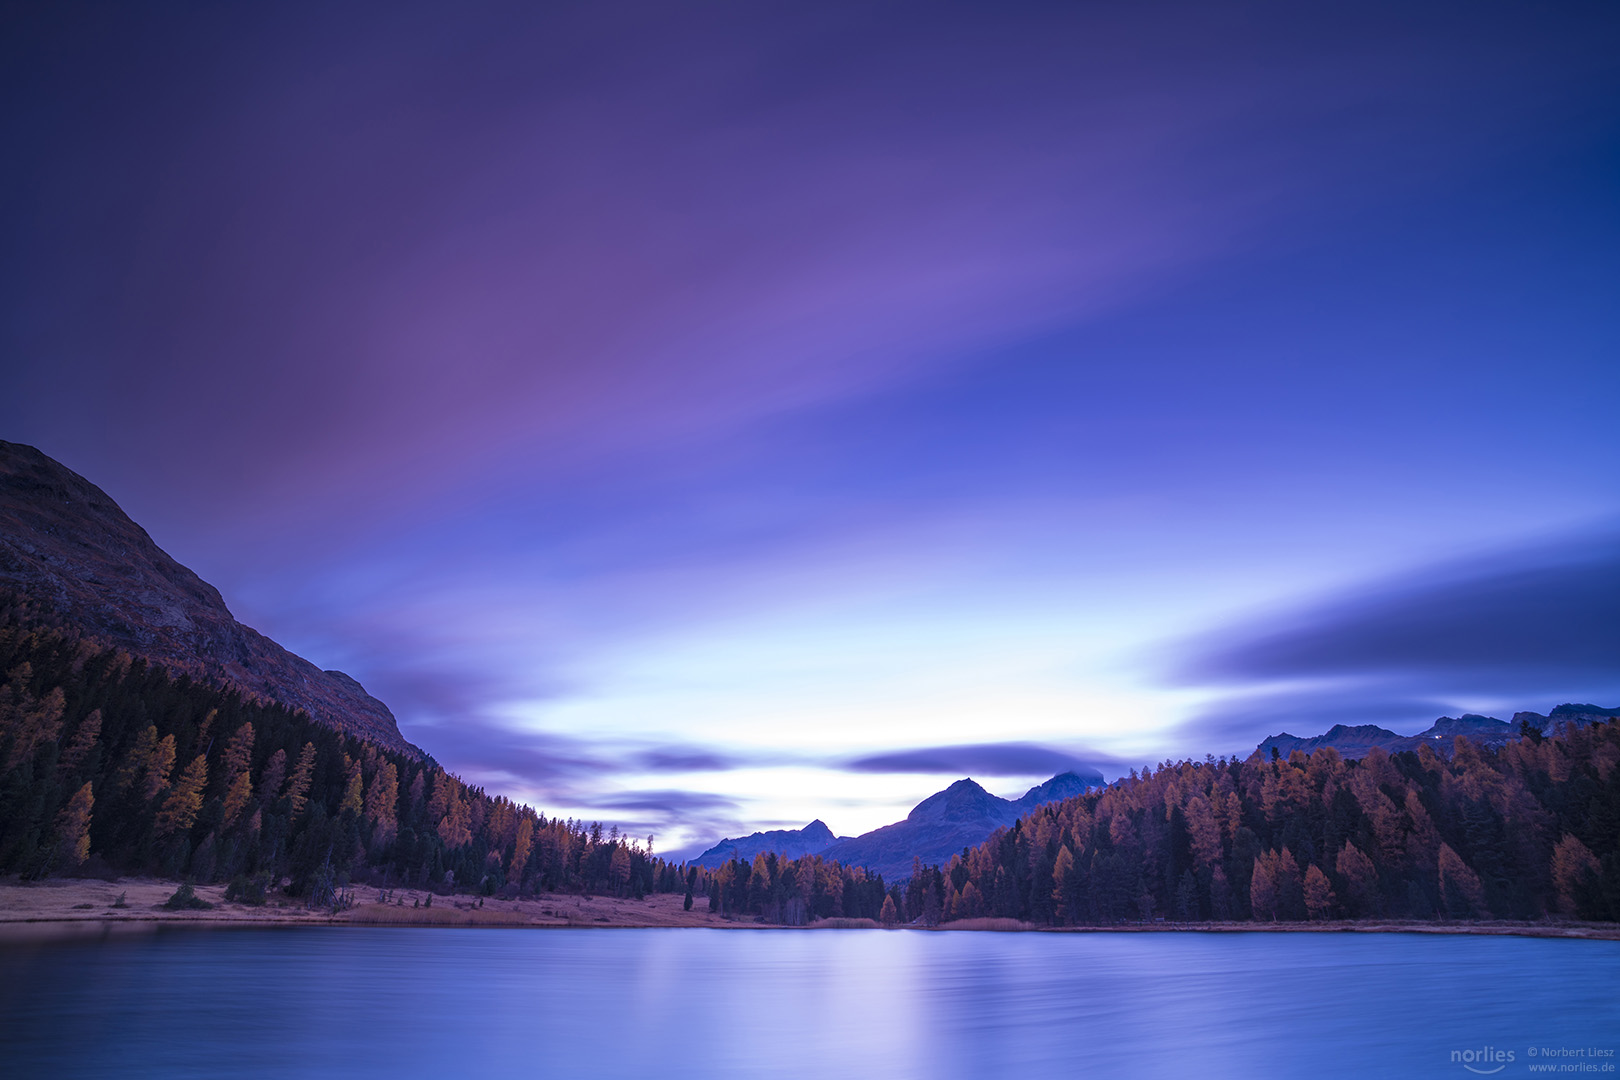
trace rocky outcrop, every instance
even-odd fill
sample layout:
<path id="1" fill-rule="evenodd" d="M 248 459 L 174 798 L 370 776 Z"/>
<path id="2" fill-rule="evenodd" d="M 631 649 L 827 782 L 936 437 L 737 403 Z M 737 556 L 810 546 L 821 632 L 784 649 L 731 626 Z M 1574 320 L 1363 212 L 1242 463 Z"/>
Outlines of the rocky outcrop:
<path id="1" fill-rule="evenodd" d="M 1620 709 L 1606 710 L 1594 705 L 1565 704 L 1555 708 L 1547 715 L 1531 712 L 1517 712 L 1511 723 L 1478 714 L 1439 718 L 1429 729 L 1415 735 L 1404 736 L 1375 725 L 1336 725 L 1321 736 L 1299 737 L 1284 732 L 1267 738 L 1258 745 L 1257 752 L 1268 757 L 1274 748 L 1280 757 L 1286 758 L 1296 749 L 1308 754 L 1321 747 L 1331 747 L 1345 758 L 1360 758 L 1376 746 L 1390 753 L 1413 750 L 1426 743 L 1448 753 L 1458 735 L 1480 744 L 1497 747 L 1521 736 L 1521 724 L 1528 723 L 1543 734 L 1550 734 L 1561 724 L 1580 726 L 1603 721 L 1620 714 Z"/>
<path id="2" fill-rule="evenodd" d="M 1553 708 L 1547 716 L 1533 712 L 1519 712 L 1514 715 L 1512 726 L 1516 732 L 1522 723 L 1528 722 L 1546 734 L 1553 734 L 1560 724 L 1566 724 L 1579 727 L 1601 722 L 1620 716 L 1620 707 L 1609 709 L 1591 704 L 1566 703 Z"/>
<path id="3" fill-rule="evenodd" d="M 324 671 L 234 619 L 217 590 L 168 555 L 99 488 L 33 447 L 0 440 L 0 593 L 0 608 L 9 608 L 10 619 L 66 629 L 195 678 L 228 685 L 308 713 L 317 721 L 385 747 L 419 757 L 423 754 L 401 736 L 390 710 L 344 673 Z"/>

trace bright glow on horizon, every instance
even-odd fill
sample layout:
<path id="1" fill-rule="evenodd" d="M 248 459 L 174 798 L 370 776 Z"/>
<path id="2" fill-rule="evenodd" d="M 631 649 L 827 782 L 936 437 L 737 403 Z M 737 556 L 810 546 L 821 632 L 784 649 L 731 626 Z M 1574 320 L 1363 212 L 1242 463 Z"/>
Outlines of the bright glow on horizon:
<path id="1" fill-rule="evenodd" d="M 519 16 L 340 7 L 219 11 L 202 33 L 186 14 L 126 4 L 91 21 L 45 9 L 8 41 L 8 151 L 0 437 L 32 443 L 104 488 L 173 555 L 220 589 L 238 618 L 322 666 L 348 671 L 396 712 L 403 732 L 455 772 L 552 813 L 611 822 L 667 845 L 822 818 L 844 834 L 891 821 L 958 774 L 864 771 L 856 759 L 988 746 L 956 761 L 1036 763 L 1097 756 L 1117 771 L 1170 757 L 1241 752 L 1269 733 L 1367 721 L 1415 731 L 1442 712 L 1616 700 L 1620 453 L 1605 406 L 1620 398 L 1620 211 L 1612 182 L 1617 12 L 1547 6 L 1472 11 L 1466 35 L 1450 15 L 1399 5 L 1263 9 L 1148 5 L 917 9 L 896 6 L 535 8 Z M 978 777 L 1002 795 L 1047 778 L 1038 773 Z"/>

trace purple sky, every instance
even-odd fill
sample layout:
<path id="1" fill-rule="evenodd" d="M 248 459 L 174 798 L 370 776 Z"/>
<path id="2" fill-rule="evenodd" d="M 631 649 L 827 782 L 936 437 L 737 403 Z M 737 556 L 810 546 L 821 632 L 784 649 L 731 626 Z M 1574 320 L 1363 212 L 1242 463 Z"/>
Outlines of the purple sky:
<path id="1" fill-rule="evenodd" d="M 1075 759 L 1117 770 L 1172 755 L 1245 750 L 1268 733 L 1367 720 L 1414 731 L 1440 714 L 1620 698 L 1620 47 L 1620 12 L 1611 4 L 858 5 L 44 6 L 7 15 L 1 39 L 0 437 L 33 443 L 103 486 L 174 555 L 220 587 L 237 616 L 319 663 L 347 670 L 393 707 L 407 736 L 471 779 L 561 813 L 613 820 L 672 844 L 821 817 L 843 834 L 882 825 L 963 772 L 1013 793 Z"/>

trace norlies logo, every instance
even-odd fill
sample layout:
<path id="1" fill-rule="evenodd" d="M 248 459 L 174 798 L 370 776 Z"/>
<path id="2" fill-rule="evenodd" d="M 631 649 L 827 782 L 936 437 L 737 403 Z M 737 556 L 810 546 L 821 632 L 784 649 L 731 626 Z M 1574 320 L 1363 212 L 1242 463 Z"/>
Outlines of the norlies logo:
<path id="1" fill-rule="evenodd" d="M 1490 1045 L 1479 1049 L 1455 1050 L 1451 1051 L 1451 1062 L 1460 1064 L 1470 1072 L 1482 1075 L 1489 1075 L 1501 1072 L 1507 1065 L 1515 1060 L 1515 1053 L 1511 1050 L 1500 1050 Z"/>

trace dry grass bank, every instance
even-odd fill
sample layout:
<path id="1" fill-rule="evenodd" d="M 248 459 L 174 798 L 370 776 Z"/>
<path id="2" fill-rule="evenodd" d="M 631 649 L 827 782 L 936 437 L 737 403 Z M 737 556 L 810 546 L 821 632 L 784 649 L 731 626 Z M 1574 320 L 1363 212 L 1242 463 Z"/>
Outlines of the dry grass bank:
<path id="1" fill-rule="evenodd" d="M 866 918 L 854 918 L 836 917 L 818 921 L 810 925 L 814 929 L 882 929 L 882 924 L 874 920 Z"/>
<path id="2" fill-rule="evenodd" d="M 1040 929 L 1032 924 L 1010 918 L 981 917 L 958 920 L 941 925 L 938 929 L 970 931 L 1012 932 L 1030 931 Z"/>
<path id="3" fill-rule="evenodd" d="M 375 888 L 356 889 L 357 907 L 337 914 L 308 911 L 300 900 L 273 893 L 265 905 L 252 905 L 224 901 L 224 885 L 196 886 L 196 895 L 214 906 L 207 910 L 168 910 L 163 905 L 179 886 L 179 882 L 147 878 L 126 878 L 113 882 L 59 879 L 25 883 L 13 878 L 0 881 L 0 926 L 50 922 L 323 925 L 610 927 L 710 926 L 715 927 L 758 926 L 753 922 L 731 921 L 708 913 L 706 901 L 696 904 L 691 912 L 684 911 L 682 894 L 659 894 L 642 900 L 551 894 L 517 900 L 433 895 L 431 906 L 424 906 L 428 892 L 395 889 L 389 904 L 378 903 Z"/>
<path id="4" fill-rule="evenodd" d="M 27 927 L 45 925 L 97 927 L 175 924 L 585 928 L 640 927 L 690 927 L 770 929 L 748 917 L 729 919 L 709 913 L 703 900 L 684 912 L 681 894 L 656 894 L 642 900 L 551 894 L 516 900 L 434 896 L 431 907 L 421 906 L 428 893 L 396 889 L 389 903 L 378 903 L 376 889 L 356 890 L 360 905 L 339 914 L 307 911 L 300 901 L 276 895 L 260 907 L 223 901 L 223 885 L 197 886 L 196 895 L 215 906 L 208 910 L 171 911 L 162 906 L 178 887 L 177 881 L 132 877 L 112 883 L 96 880 L 52 880 L 24 883 L 14 879 L 0 880 L 0 928 L 8 937 Z M 1310 923 L 1156 923 L 1098 927 L 1048 928 L 1003 918 L 979 918 L 948 923 L 931 930 L 1067 933 L 1151 933 L 1174 932 L 1229 933 L 1412 933 L 1466 935 L 1507 935 L 1620 941 L 1620 925 L 1547 920 L 1531 923 L 1498 921 L 1458 922 L 1345 921 Z M 814 923 L 812 929 L 883 929 L 871 919 L 831 918 Z"/>

